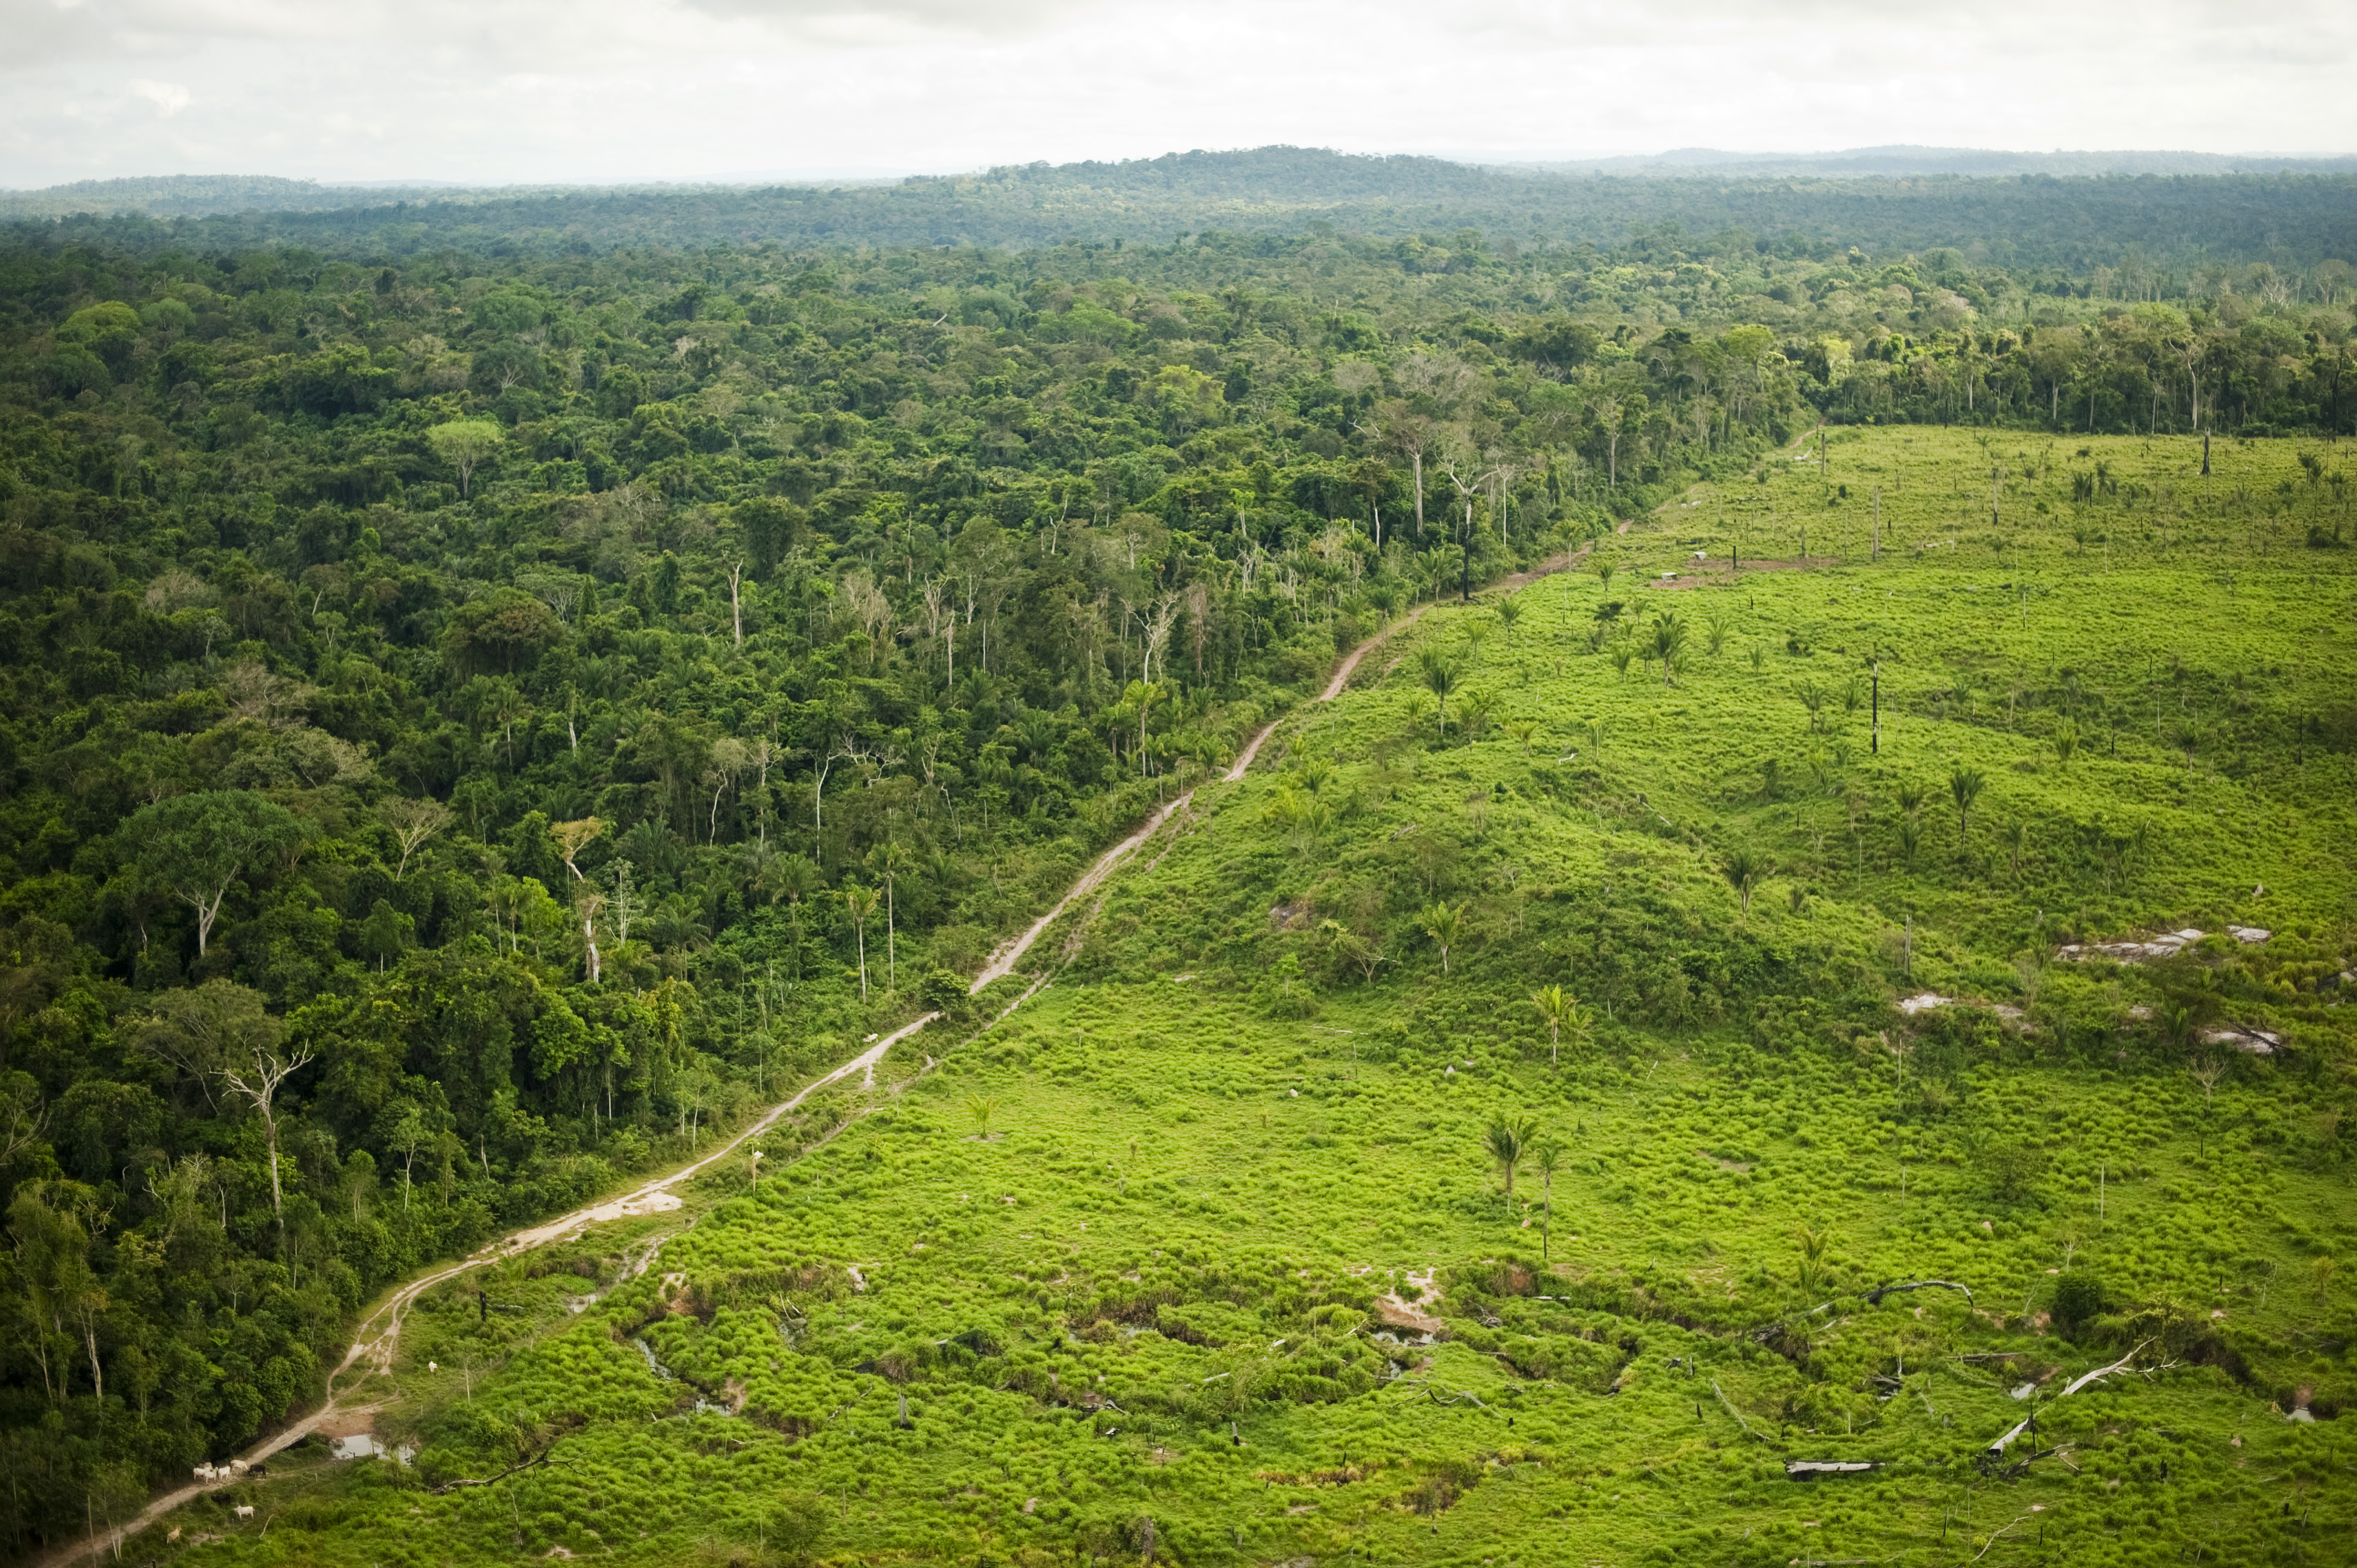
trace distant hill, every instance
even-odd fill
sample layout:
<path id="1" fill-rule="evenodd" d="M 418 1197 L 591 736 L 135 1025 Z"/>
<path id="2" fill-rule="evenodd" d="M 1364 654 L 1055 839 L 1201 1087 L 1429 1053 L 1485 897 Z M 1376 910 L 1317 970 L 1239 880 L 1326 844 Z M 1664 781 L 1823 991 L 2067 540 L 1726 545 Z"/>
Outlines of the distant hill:
<path id="1" fill-rule="evenodd" d="M 2257 154 L 2216 154 L 2184 151 L 2056 151 L 2049 153 L 1896 145 L 1814 153 L 1740 153 L 1699 147 L 1593 159 L 1481 160 L 1502 172 L 1538 172 L 1643 177 L 1913 177 L 1940 175 L 1992 177 L 2045 175 L 2070 177 L 2109 176 L 2214 176 L 2259 173 L 2357 173 L 2357 157 Z"/>
<path id="2" fill-rule="evenodd" d="M 137 213 L 156 217 L 178 217 L 246 211 L 305 211 L 382 202 L 415 194 L 448 194 L 425 188 L 333 186 L 269 176 L 178 175 L 71 182 L 38 189 L 0 191 L 0 218 L 59 217 L 76 213 Z"/>
<path id="3" fill-rule="evenodd" d="M 1665 154 L 1659 167 L 1488 167 L 1436 157 L 1364 156 L 1284 145 L 1123 161 L 1002 166 L 979 172 L 877 182 L 585 188 L 365 188 L 244 177 L 99 182 L 0 199 L 0 220 L 47 220 L 33 234 L 72 234 L 135 246 L 201 244 L 225 248 L 292 243 L 395 256 L 440 246 L 514 252 L 770 243 L 802 248 L 882 245 L 1028 247 L 1065 242 L 1165 244 L 1190 233 L 1445 235 L 1468 228 L 1518 242 L 1620 244 L 1639 236 L 1741 232 L 1749 243 L 1888 252 L 1951 245 L 2008 265 L 2084 268 L 2115 263 L 2132 248 L 2146 258 L 2305 263 L 2329 256 L 2357 260 L 2357 165 L 2266 172 L 2075 172 L 2015 167 L 2027 155 L 1904 148 L 1858 149 L 1854 168 L 1715 165 L 1707 149 Z M 1942 158 L 2015 161 L 1972 170 L 1920 167 Z M 2052 155 L 2056 157 L 2191 157 L 2197 155 Z"/>

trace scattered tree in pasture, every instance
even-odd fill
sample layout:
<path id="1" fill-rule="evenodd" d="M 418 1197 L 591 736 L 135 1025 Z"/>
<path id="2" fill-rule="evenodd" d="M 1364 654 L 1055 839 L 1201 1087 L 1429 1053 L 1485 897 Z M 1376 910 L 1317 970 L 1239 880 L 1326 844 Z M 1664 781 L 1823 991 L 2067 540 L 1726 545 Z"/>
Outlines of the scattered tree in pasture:
<path id="1" fill-rule="evenodd" d="M 1576 995 L 1559 984 L 1550 984 L 1534 993 L 1531 1001 L 1550 1030 L 1551 1050 L 1550 1066 L 1559 1066 L 1560 1037 L 1567 1027 L 1577 1040 L 1586 1040 L 1591 1027 L 1588 1015 L 1581 1006 Z"/>
<path id="2" fill-rule="evenodd" d="M 1978 769 L 1959 765 L 1952 770 L 1950 780 L 1951 792 L 1959 811 L 1960 848 L 1968 842 L 1969 811 L 1985 788 L 1985 778 Z"/>
<path id="3" fill-rule="evenodd" d="M 1444 901 L 1436 901 L 1421 911 L 1417 918 L 1419 927 L 1432 941 L 1440 953 L 1445 976 L 1449 972 L 1449 953 L 1462 935 L 1465 907 L 1462 903 L 1453 906 Z"/>
<path id="4" fill-rule="evenodd" d="M 1332 918 L 1320 922 L 1319 932 L 1328 938 L 1336 955 L 1360 971 L 1363 982 L 1371 983 L 1377 967 L 1386 961 L 1385 945 L 1380 935 L 1368 935 L 1353 930 Z"/>
<path id="5" fill-rule="evenodd" d="M 1427 645 L 1418 652 L 1418 675 L 1422 682 L 1434 695 L 1438 705 L 1437 725 L 1440 739 L 1446 742 L 1446 705 L 1449 693 L 1460 685 L 1465 672 L 1465 661 L 1462 656 Z"/>
<path id="6" fill-rule="evenodd" d="M 1722 864 L 1723 875 L 1740 897 L 1743 914 L 1747 917 L 1753 892 L 1758 882 L 1769 875 L 1770 868 L 1768 861 L 1747 847 L 1739 847 L 1730 852 Z"/>
<path id="7" fill-rule="evenodd" d="M 1651 624 L 1649 639 L 1650 652 L 1662 663 L 1664 686 L 1672 686 L 1682 662 L 1688 634 L 1686 624 L 1674 609 L 1655 615 Z"/>
<path id="8" fill-rule="evenodd" d="M 1552 1181 L 1563 1165 L 1566 1153 L 1559 1142 L 1552 1138 L 1543 1138 L 1538 1142 L 1530 1157 L 1534 1168 L 1543 1182 L 1542 1251 L 1543 1264 L 1551 1261 Z"/>
<path id="9" fill-rule="evenodd" d="M 1794 694 L 1809 714 L 1809 728 L 1813 731 L 1823 730 L 1822 710 L 1825 698 L 1825 692 L 1814 680 L 1809 680 L 1795 683 Z"/>
<path id="10" fill-rule="evenodd" d="M 1511 1207 L 1516 1168 L 1537 1141 L 1539 1130 L 1535 1120 L 1525 1117 L 1515 1117 L 1501 1112 L 1492 1117 L 1486 1128 L 1484 1141 L 1487 1151 L 1503 1177 L 1503 1197 Z"/>

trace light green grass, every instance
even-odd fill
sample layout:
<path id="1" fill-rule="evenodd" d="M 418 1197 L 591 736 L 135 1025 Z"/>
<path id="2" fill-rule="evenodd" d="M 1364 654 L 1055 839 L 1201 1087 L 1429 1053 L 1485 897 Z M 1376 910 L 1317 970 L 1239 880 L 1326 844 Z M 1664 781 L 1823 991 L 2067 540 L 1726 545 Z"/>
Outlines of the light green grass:
<path id="1" fill-rule="evenodd" d="M 1911 429 L 1835 433 L 1829 506 L 1814 465 L 1777 464 L 1722 531 L 1707 488 L 1604 547 L 1621 570 L 1607 593 L 1591 572 L 1527 588 L 1511 634 L 1491 608 L 1438 608 L 1362 670 L 1360 688 L 1289 723 L 1248 780 L 1211 787 L 1078 923 L 1079 958 L 1013 1017 L 923 1070 L 957 1036 L 933 1029 L 779 1135 L 757 1196 L 739 1163 L 704 1181 L 686 1214 L 582 1244 L 606 1294 L 572 1315 L 584 1277 L 508 1265 L 481 1319 L 469 1287 L 414 1318 L 389 1427 L 419 1435 L 419 1465 L 318 1467 L 255 1487 L 259 1513 L 196 1555 L 216 1562 L 504 1562 L 556 1549 L 643 1563 L 771 1557 L 795 1510 L 826 1521 L 817 1555 L 839 1563 L 1138 1561 L 1148 1518 L 1161 1563 L 2326 1562 L 2345 1550 L 2352 1454 L 2343 1422 L 2285 1419 L 2350 1401 L 2351 1286 L 2318 1265 L 2357 1250 L 2341 1132 L 2352 1036 L 2331 979 L 2349 961 L 2353 590 L 2345 552 L 2302 542 L 2337 504 L 2284 444 L 2218 446 L 2209 507 L 2187 442 L 2068 441 L 1986 521 L 1988 463 L 2032 466 L 2047 444 Z M 1470 745 L 1412 717 L 1415 647 L 1457 648 L 1486 629 L 1468 692 L 1492 693 L 1497 723 Z M 2055 941 L 2233 920 L 2278 933 L 2258 948 L 2222 939 L 2160 967 L 2041 964 Z M 1508 1206 L 1480 1139 L 1494 1113 L 1527 1114 L 1565 1143 L 1547 1262 L 1528 1168 Z M 1673 686 L 1587 647 L 1597 605 L 1685 618 L 1692 658 Z M 2138 1370 L 2051 1407 L 2012 1475 L 1974 1462 L 2034 1401 L 2150 1336 Z M 2275 1059 L 2166 1040 L 2151 1011 L 2176 1000 L 2286 1039 Z M 1637 585 L 1705 550 L 1790 558 L 1805 516 L 1814 565 L 1677 589 Z M 1596 1034 L 1554 1067 L 1528 992 L 1558 981 L 1597 1009 Z M 1881 654 L 1882 750 L 1835 696 L 1814 729 L 1794 687 L 1843 684 Z M 2073 1341 L 2041 1319 L 2062 1268 L 2093 1273 L 2119 1310 Z M 1448 1322 L 1437 1346 L 1381 1344 L 1371 1307 L 1396 1289 Z M 554 1437 L 552 1462 L 493 1487 L 429 1497 L 418 1478 L 489 1475 Z M 1435 899 L 1466 906 L 1447 977 L 1415 914 Z M 1386 948 L 1372 984 L 1338 957 L 1326 918 Z M 1866 1477 L 1791 1483 L 1786 1457 L 1881 1460 Z M 1721 869 L 1738 848 L 1770 863 L 1745 916 Z M 2130 490 L 2073 506 L 2068 476 L 2102 459 Z M 1328 825 L 1290 836 L 1269 808 L 1313 787 Z M 1986 779 L 1963 844 L 1947 781 L 1961 764 Z M 1931 1276 L 1971 1286 L 1868 1304 L 1867 1286 Z M 1900 852 L 1900 788 L 1924 790 L 1913 866 Z M 1868 563 L 1862 524 L 1878 482 L 1893 542 Z M 1958 1002 L 1910 1020 L 1889 1000 L 1928 987 Z M 1803 1279 L 1800 1227 L 1830 1235 L 1819 1276 Z M 629 1276 L 632 1244 L 670 1232 L 653 1266 Z M 2066 768 L 2053 742 L 2066 716 L 2082 742 Z M 2187 1068 L 2223 1063 L 2212 1099 Z"/>

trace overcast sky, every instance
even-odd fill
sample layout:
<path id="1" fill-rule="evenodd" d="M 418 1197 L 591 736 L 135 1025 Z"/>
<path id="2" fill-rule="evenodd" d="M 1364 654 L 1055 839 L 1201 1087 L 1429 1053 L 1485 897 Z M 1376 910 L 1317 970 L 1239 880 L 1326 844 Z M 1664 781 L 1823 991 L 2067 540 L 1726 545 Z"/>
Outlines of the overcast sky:
<path id="1" fill-rule="evenodd" d="M 0 0 L 0 187 L 164 172 L 272 174 L 326 180 L 599 181 L 960 170 L 1011 161 L 1108 158 L 1283 142 L 1381 152 L 1478 149 L 1528 157 L 1704 145 L 1737 150 L 1815 150 L 1900 142 L 1978 147 L 2324 152 L 2357 150 L 2357 5 L 2326 0 L 2229 5 L 2217 0 L 1996 0 L 1940 7 L 1848 0 Z"/>

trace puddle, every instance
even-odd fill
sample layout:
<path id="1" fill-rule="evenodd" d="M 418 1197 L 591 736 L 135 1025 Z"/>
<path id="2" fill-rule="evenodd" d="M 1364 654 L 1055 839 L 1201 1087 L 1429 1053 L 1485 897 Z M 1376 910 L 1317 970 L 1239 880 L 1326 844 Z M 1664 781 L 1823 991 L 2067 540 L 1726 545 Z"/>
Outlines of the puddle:
<path id="1" fill-rule="evenodd" d="M 331 1459 L 339 1461 L 388 1456 L 405 1466 L 414 1457 L 415 1450 L 413 1444 L 390 1445 L 368 1433 L 336 1437 L 331 1444 Z"/>

